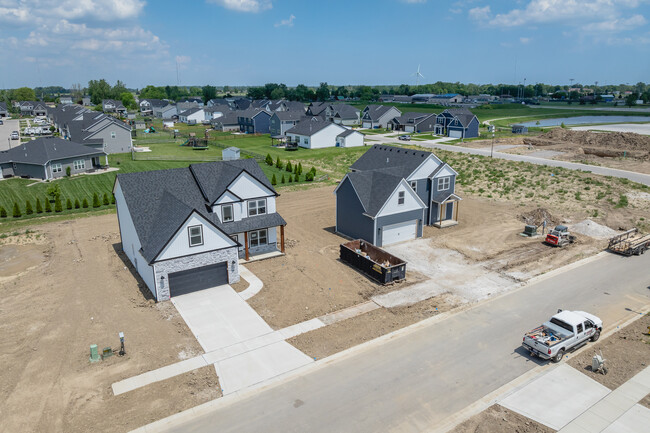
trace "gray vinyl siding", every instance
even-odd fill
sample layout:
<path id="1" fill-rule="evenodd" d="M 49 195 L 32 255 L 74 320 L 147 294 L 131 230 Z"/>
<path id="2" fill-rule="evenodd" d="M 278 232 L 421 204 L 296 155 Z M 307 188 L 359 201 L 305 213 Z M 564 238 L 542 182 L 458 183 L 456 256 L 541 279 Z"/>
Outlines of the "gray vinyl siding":
<path id="1" fill-rule="evenodd" d="M 58 178 L 66 176 L 66 171 L 67 167 L 70 167 L 71 175 L 82 173 L 87 171 L 93 168 L 92 159 L 94 156 L 99 157 L 100 166 L 106 163 L 105 155 L 101 154 L 96 155 L 92 155 L 81 157 L 73 158 L 69 158 L 61 160 L 53 161 L 47 164 L 48 177 L 53 178 Z M 74 161 L 81 160 L 82 158 L 85 162 L 85 168 L 81 170 L 75 170 L 74 165 Z M 54 163 L 62 163 L 62 172 L 52 173 L 51 165 Z"/>
<path id="2" fill-rule="evenodd" d="M 131 152 L 132 144 L 131 132 L 121 127 L 111 125 L 90 137 L 93 139 L 103 139 L 104 143 L 104 147 L 103 149 L 107 154 L 122 153 L 126 153 Z M 115 138 L 111 138 L 111 132 L 115 132 L 116 136 Z"/>
<path id="3" fill-rule="evenodd" d="M 465 138 L 474 138 L 479 137 L 479 123 L 478 118 L 474 117 L 468 126 L 466 131 L 465 134 Z"/>
<path id="4" fill-rule="evenodd" d="M 429 179 L 420 179 L 416 180 L 417 184 L 416 193 L 425 205 L 429 201 L 430 193 L 430 183 Z M 409 184 L 410 186 L 410 181 Z"/>
<path id="5" fill-rule="evenodd" d="M 21 163 L 15 163 L 15 168 L 12 168 L 13 175 L 16 177 L 27 177 L 43 179 L 45 178 L 45 170 L 44 166 L 40 165 L 27 164 Z M 14 167 L 10 162 L 9 167 Z M 4 169 L 3 172 L 4 175 Z"/>
<path id="6" fill-rule="evenodd" d="M 425 222 L 425 209 L 420 210 L 415 210 L 398 214 L 395 214 L 377 218 L 377 226 L 376 241 L 375 245 L 382 246 L 384 227 L 399 223 L 418 220 L 417 233 L 417 237 L 422 237 L 423 225 Z"/>
<path id="7" fill-rule="evenodd" d="M 364 209 L 350 181 L 346 178 L 339 187 L 336 194 L 336 217 L 337 231 L 354 239 L 363 239 L 374 244 L 373 234 L 374 228 L 374 221 L 369 217 L 363 215 Z"/>
<path id="8" fill-rule="evenodd" d="M 420 132 L 427 132 L 434 131 L 437 117 L 432 116 L 417 124 L 417 131 Z"/>
<path id="9" fill-rule="evenodd" d="M 438 222 L 438 204 L 434 202 L 433 201 L 430 205 L 430 211 L 429 209 L 430 214 L 429 219 L 429 225 L 431 225 L 437 222 Z"/>
<path id="10" fill-rule="evenodd" d="M 269 133 L 270 117 L 268 114 L 263 113 L 258 115 L 253 119 L 254 123 L 254 131 L 252 132 L 258 133 L 265 134 Z"/>
<path id="11" fill-rule="evenodd" d="M 437 187 L 438 179 L 446 176 L 443 176 L 434 178 L 432 186 L 433 190 L 432 199 L 435 202 L 439 203 L 446 198 L 455 191 L 455 175 L 450 175 L 450 185 L 448 189 L 440 191 L 438 191 Z"/>
<path id="12" fill-rule="evenodd" d="M 269 125 L 269 131 L 271 135 L 281 135 L 283 134 L 282 127 L 282 123 L 280 119 L 275 115 L 273 115 L 270 120 Z"/>

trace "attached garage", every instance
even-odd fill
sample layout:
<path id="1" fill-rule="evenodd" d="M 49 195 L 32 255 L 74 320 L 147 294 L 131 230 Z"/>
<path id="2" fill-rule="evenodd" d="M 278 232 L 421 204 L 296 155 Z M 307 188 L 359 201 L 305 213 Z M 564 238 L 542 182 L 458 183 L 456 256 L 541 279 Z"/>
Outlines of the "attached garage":
<path id="1" fill-rule="evenodd" d="M 454 138 L 463 138 L 463 135 L 462 130 L 454 130 L 450 129 L 449 132 L 449 137 Z"/>
<path id="2" fill-rule="evenodd" d="M 385 226 L 383 229 L 382 242 L 383 246 L 405 241 L 412 240 L 417 237 L 417 220 L 416 220 Z"/>
<path id="3" fill-rule="evenodd" d="M 170 296 L 173 297 L 208 288 L 223 285 L 229 283 L 228 278 L 228 274 L 227 261 L 215 264 L 168 274 L 169 278 Z"/>
<path id="4" fill-rule="evenodd" d="M 415 132 L 415 127 L 412 125 L 406 125 L 404 129 L 405 132 L 411 132 L 409 133 Z"/>
<path id="5" fill-rule="evenodd" d="M 363 122 L 362 127 L 368 129 L 372 128 L 372 123 L 370 122 Z"/>

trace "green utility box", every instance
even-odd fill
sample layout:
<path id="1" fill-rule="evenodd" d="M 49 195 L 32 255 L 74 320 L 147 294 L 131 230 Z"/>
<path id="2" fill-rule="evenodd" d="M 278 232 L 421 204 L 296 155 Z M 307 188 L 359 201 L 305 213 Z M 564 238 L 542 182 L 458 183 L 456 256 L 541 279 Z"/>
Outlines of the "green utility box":
<path id="1" fill-rule="evenodd" d="M 98 362 L 100 359 L 98 351 L 98 347 L 96 344 L 92 344 L 91 346 L 90 344 L 90 355 L 89 359 L 91 363 L 96 362 Z"/>

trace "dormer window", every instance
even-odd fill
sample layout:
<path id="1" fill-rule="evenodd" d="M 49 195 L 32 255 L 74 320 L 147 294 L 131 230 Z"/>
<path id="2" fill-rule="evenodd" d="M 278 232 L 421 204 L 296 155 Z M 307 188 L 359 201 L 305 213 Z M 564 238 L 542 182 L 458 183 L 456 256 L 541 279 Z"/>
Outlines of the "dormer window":
<path id="1" fill-rule="evenodd" d="M 403 191 L 399 191 L 398 194 L 398 205 L 403 205 L 405 202 L 405 192 Z"/>
<path id="2" fill-rule="evenodd" d="M 203 237 L 202 228 L 201 224 L 196 226 L 192 226 L 188 227 L 189 242 L 189 246 L 192 247 L 203 245 Z"/>
<path id="3" fill-rule="evenodd" d="M 223 205 L 222 208 L 222 222 L 230 222 L 234 220 L 233 210 L 233 206 L 234 205 L 231 204 L 227 205 Z"/>

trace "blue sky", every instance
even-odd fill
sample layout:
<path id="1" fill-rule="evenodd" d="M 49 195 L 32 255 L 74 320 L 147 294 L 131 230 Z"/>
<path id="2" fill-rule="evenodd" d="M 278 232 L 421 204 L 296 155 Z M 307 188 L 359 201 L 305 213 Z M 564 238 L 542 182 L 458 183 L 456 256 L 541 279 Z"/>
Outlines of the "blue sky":
<path id="1" fill-rule="evenodd" d="M 487 83 L 541 82 L 568 85 L 570 77 L 583 84 L 650 82 L 650 0 L 525 0 L 503 1 L 463 0 L 194 0 L 184 1 L 144 0 L 0 0 L 0 88 L 31 86 L 86 84 L 91 79 L 122 80 L 129 87 L 176 84 L 178 63 L 181 85 L 259 85 L 269 82 L 316 85 L 323 80 L 331 84 L 415 84 L 414 71 L 421 65 L 422 83 L 441 81 Z"/>

